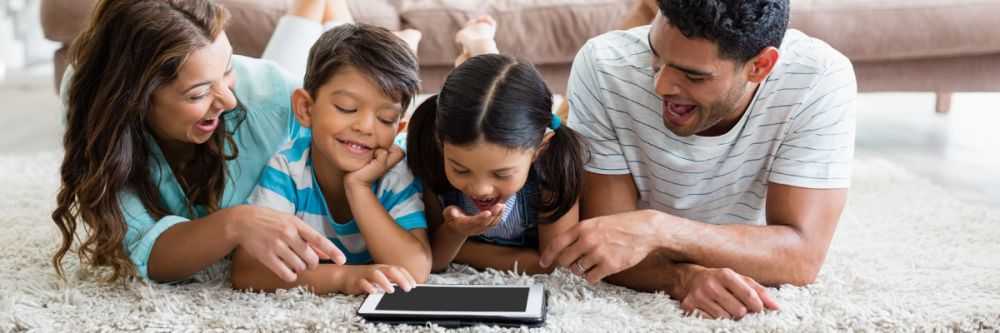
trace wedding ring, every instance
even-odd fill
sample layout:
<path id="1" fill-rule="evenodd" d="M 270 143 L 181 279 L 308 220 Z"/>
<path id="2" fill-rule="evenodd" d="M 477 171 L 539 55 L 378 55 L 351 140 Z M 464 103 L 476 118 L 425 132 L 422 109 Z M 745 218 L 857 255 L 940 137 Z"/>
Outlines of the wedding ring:
<path id="1" fill-rule="evenodd" d="M 581 263 L 582 257 L 576 261 L 576 269 L 581 273 L 585 273 L 586 271 L 586 270 L 582 265 Z"/>

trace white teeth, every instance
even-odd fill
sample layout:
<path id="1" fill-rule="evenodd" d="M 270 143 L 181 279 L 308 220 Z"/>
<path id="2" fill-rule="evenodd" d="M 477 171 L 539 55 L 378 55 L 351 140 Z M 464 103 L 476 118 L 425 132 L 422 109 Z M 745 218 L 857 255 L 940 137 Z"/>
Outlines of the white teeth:
<path id="1" fill-rule="evenodd" d="M 355 149 L 362 150 L 368 148 L 355 144 L 348 142 L 346 142 L 344 143 L 351 147 Z"/>

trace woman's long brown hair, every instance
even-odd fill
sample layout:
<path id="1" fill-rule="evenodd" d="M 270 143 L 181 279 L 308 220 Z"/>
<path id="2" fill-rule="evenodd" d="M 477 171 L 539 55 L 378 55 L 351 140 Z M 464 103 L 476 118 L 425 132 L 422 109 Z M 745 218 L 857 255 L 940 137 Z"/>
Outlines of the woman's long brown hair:
<path id="1" fill-rule="evenodd" d="M 150 174 L 153 141 L 148 134 L 155 90 L 176 79 L 181 66 L 191 53 L 214 42 L 223 31 L 230 14 L 224 7 L 209 0 L 101 0 L 96 3 L 86 27 L 72 44 L 71 61 L 75 71 L 68 85 L 67 127 L 64 139 L 65 156 L 60 170 L 62 183 L 57 197 L 58 205 L 52 216 L 63 236 L 63 243 L 52 259 L 59 278 L 65 278 L 60 260 L 70 251 L 81 222 L 87 236 L 77 251 L 81 263 L 85 261 L 91 268 L 108 267 L 114 271 L 106 280 L 110 282 L 138 277 L 125 248 L 124 240 L 129 228 L 119 204 L 120 197 L 125 190 L 136 195 L 153 219 L 159 219 L 172 213 L 162 206 L 157 183 Z M 198 161 L 208 180 L 184 187 L 190 213 L 195 202 L 201 204 L 210 212 L 217 211 L 228 177 L 225 161 L 235 158 L 238 153 L 230 132 L 226 130 L 225 121 L 241 122 L 245 115 L 240 107 L 220 118 L 220 124 L 210 139 L 196 148 Z M 173 170 L 179 182 L 185 184 L 178 170 Z M 180 168 L 196 161 L 185 161 Z"/>

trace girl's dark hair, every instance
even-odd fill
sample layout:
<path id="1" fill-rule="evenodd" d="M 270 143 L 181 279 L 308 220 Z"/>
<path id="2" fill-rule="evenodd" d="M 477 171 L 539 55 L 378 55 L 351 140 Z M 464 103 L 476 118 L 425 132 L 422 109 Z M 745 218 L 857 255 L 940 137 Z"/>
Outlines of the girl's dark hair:
<path id="1" fill-rule="evenodd" d="M 446 178 L 442 151 L 443 143 L 464 146 L 487 142 L 511 149 L 527 150 L 538 148 L 554 117 L 552 94 L 532 64 L 503 55 L 488 54 L 470 58 L 455 69 L 447 78 L 438 96 L 433 96 L 418 106 L 410 120 L 410 132 L 407 139 L 408 154 L 407 163 L 413 174 L 435 193 L 444 193 L 455 190 Z M 580 198 L 584 164 L 590 159 L 589 146 L 582 136 L 566 126 L 560 126 L 538 156 L 535 165 L 542 176 L 541 185 L 550 195 L 541 199 L 533 207 L 535 211 L 549 215 L 545 217 L 539 217 L 537 223 L 548 224 L 556 221 L 568 212 Z"/>
<path id="2" fill-rule="evenodd" d="M 92 267 L 110 267 L 113 271 L 108 281 L 137 277 L 136 271 L 123 245 L 129 227 L 119 204 L 120 194 L 131 190 L 155 220 L 172 213 L 161 204 L 158 187 L 150 172 L 151 145 L 157 144 L 147 136 L 152 113 L 154 92 L 160 87 L 175 80 L 182 65 L 190 54 L 213 43 L 221 34 L 229 18 L 227 9 L 211 0 L 102 0 L 97 2 L 85 28 L 72 44 L 71 61 L 75 71 L 68 84 L 67 127 L 63 142 L 66 153 L 60 171 L 62 185 L 57 196 L 57 207 L 51 216 L 63 235 L 63 242 L 52 260 L 58 276 L 63 277 L 61 260 L 71 248 L 81 222 L 87 236 L 77 251 L 80 260 Z M 236 158 L 238 152 L 231 132 L 226 130 L 226 122 L 233 121 L 238 125 L 246 116 L 239 101 L 236 109 L 219 118 L 220 124 L 207 142 L 196 146 L 197 161 L 185 161 L 174 172 L 189 201 L 186 208 L 193 214 L 193 204 L 201 204 L 209 213 L 217 211 L 229 174 L 224 162 Z M 200 164 L 207 180 L 187 183 L 179 171 L 191 163 Z"/>

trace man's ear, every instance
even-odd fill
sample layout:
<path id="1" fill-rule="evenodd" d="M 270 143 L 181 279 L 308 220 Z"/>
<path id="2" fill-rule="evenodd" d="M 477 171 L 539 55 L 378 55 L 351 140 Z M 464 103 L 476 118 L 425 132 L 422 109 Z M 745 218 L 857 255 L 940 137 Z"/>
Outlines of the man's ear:
<path id="1" fill-rule="evenodd" d="M 773 70 L 778 62 L 779 56 L 779 52 L 774 46 L 769 46 L 765 48 L 746 64 L 748 72 L 748 81 L 755 83 L 760 83 L 764 81 Z"/>
<path id="2" fill-rule="evenodd" d="M 297 88 L 292 95 L 292 105 L 293 111 L 300 125 L 305 128 L 311 128 L 312 116 L 311 109 L 314 103 L 309 93 L 301 88 Z"/>
<path id="3" fill-rule="evenodd" d="M 536 161 L 541 151 L 546 147 L 550 140 L 556 133 L 555 130 L 544 135 L 541 143 L 537 149 L 535 150 L 534 155 L 532 158 L 532 162 Z"/>

